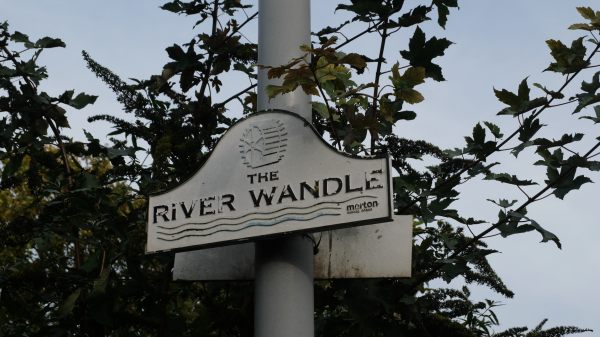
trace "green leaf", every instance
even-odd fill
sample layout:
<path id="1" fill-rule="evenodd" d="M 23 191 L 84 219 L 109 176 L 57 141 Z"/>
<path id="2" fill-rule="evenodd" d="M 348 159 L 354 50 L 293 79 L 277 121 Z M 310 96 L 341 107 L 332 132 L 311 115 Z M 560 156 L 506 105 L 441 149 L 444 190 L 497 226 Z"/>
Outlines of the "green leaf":
<path id="1" fill-rule="evenodd" d="M 587 161 L 587 165 L 585 167 L 589 169 L 591 171 L 600 171 L 600 161 Z"/>
<path id="2" fill-rule="evenodd" d="M 491 202 L 499 206 L 499 207 L 506 208 L 512 207 L 513 205 L 517 203 L 518 200 L 515 200 L 509 201 L 506 199 L 501 199 L 497 201 L 490 199 L 486 199 L 486 200 Z"/>
<path id="3" fill-rule="evenodd" d="M 180 1 L 176 0 L 175 1 L 169 2 L 164 4 L 160 7 L 161 9 L 175 13 L 179 13 L 182 9 L 181 4 L 180 6 Z"/>
<path id="4" fill-rule="evenodd" d="M 582 17 L 589 20 L 595 20 L 596 18 L 596 14 L 592 8 L 588 7 L 576 7 L 577 10 Z"/>
<path id="5" fill-rule="evenodd" d="M 518 97 L 519 101 L 528 101 L 530 96 L 529 97 L 530 90 L 527 82 L 527 78 L 526 78 L 524 79 L 523 79 L 518 88 Z"/>
<path id="6" fill-rule="evenodd" d="M 180 76 L 180 87 L 183 92 L 186 92 L 194 86 L 194 80 L 195 69 L 191 67 L 190 67 L 183 69 Z"/>
<path id="7" fill-rule="evenodd" d="M 426 15 L 432 10 L 428 6 L 420 5 L 408 12 L 399 17 L 397 24 L 400 27 L 409 27 L 430 20 L 430 18 Z"/>
<path id="8" fill-rule="evenodd" d="M 478 122 L 473 129 L 472 137 L 465 137 L 467 145 L 467 149 L 468 153 L 475 155 L 479 159 L 483 160 L 485 158 L 491 153 L 495 151 L 497 143 L 494 141 L 485 141 L 486 133 L 484 128 Z"/>
<path id="9" fill-rule="evenodd" d="M 103 269 L 98 278 L 93 282 L 92 293 L 93 295 L 104 294 L 106 290 L 111 269 L 107 267 Z"/>
<path id="10" fill-rule="evenodd" d="M 35 47 L 40 48 L 49 48 L 62 47 L 66 47 L 66 45 L 62 40 L 57 38 L 43 37 L 35 42 Z"/>
<path id="11" fill-rule="evenodd" d="M 573 30 L 579 30 L 592 31 L 595 29 L 594 26 L 588 24 L 578 23 L 577 24 L 573 24 L 568 27 L 568 29 Z"/>
<path id="12" fill-rule="evenodd" d="M 506 237 L 517 234 L 525 233 L 534 230 L 532 226 L 521 224 L 520 221 L 524 215 L 510 211 L 507 215 L 502 209 L 499 213 L 498 225 L 495 227 L 499 230 L 502 237 Z"/>
<path id="13" fill-rule="evenodd" d="M 81 177 L 80 182 L 80 186 L 82 187 L 77 190 L 87 190 L 96 188 L 100 186 L 101 185 L 99 180 L 97 176 L 88 173 L 84 173 Z"/>
<path id="14" fill-rule="evenodd" d="M 547 40 L 546 42 L 551 51 L 551 54 L 555 61 L 549 65 L 549 67 L 545 70 L 556 72 L 563 74 L 568 74 L 576 72 L 588 66 L 589 62 L 585 60 L 586 49 L 583 43 L 583 37 L 582 37 L 573 41 L 570 48 L 564 45 L 561 41 L 555 40 Z"/>
<path id="15" fill-rule="evenodd" d="M 587 31 L 600 30 L 600 11 L 594 12 L 593 8 L 587 7 L 577 7 L 577 10 L 583 18 L 589 20 L 589 24 L 578 23 L 570 26 L 569 29 L 579 29 Z"/>
<path id="16" fill-rule="evenodd" d="M 443 28 L 445 28 L 447 21 L 447 17 L 449 14 L 449 7 L 458 7 L 458 3 L 457 0 L 434 0 L 433 3 L 437 8 L 438 12 L 438 24 Z"/>
<path id="17" fill-rule="evenodd" d="M 394 95 L 399 99 L 405 101 L 410 104 L 416 104 L 422 102 L 424 98 L 421 93 L 413 89 L 417 85 L 424 83 L 426 74 L 424 67 L 411 67 L 406 70 L 404 74 L 400 75 L 398 62 L 392 68 L 392 75 L 390 78 L 394 87 Z"/>
<path id="18" fill-rule="evenodd" d="M 471 217 L 467 218 L 464 218 L 457 215 L 459 214 L 447 213 L 443 215 L 457 221 L 462 224 L 467 225 L 474 225 L 486 223 L 488 221 L 475 219 Z"/>
<path id="19" fill-rule="evenodd" d="M 547 98 L 541 97 L 530 99 L 530 90 L 527 83 L 527 77 L 520 84 L 518 90 L 518 94 L 513 93 L 505 89 L 499 90 L 494 89 L 496 97 L 503 103 L 510 107 L 502 110 L 497 115 L 509 115 L 516 116 L 547 104 Z"/>
<path id="20" fill-rule="evenodd" d="M 64 91 L 58 98 L 58 101 L 61 103 L 67 104 L 71 101 L 74 94 L 74 90 L 66 90 L 68 91 Z"/>
<path id="21" fill-rule="evenodd" d="M 6 180 L 18 172 L 22 165 L 24 157 L 21 153 L 11 157 L 2 169 L 2 180 Z"/>
<path id="22" fill-rule="evenodd" d="M 336 11 L 339 10 L 344 10 L 352 12 L 356 14 L 356 18 L 362 21 L 371 21 L 374 17 L 378 17 L 389 16 L 396 6 L 392 5 L 388 6 L 384 2 L 368 0 L 351 0 L 351 5 L 344 4 L 340 4 L 336 7 Z"/>
<path id="23" fill-rule="evenodd" d="M 416 86 L 416 85 L 424 83 L 426 74 L 425 68 L 421 67 L 409 67 L 405 72 L 400 78 L 403 81 L 408 85 L 412 87 Z"/>
<path id="24" fill-rule="evenodd" d="M 597 90 L 600 89 L 600 72 L 596 72 L 593 77 L 591 82 L 587 82 L 583 81 L 581 85 L 581 89 L 587 93 L 592 94 L 596 93 Z"/>
<path id="25" fill-rule="evenodd" d="M 509 212 L 509 217 L 520 219 L 518 220 L 524 219 L 528 221 L 528 224 L 521 226 L 530 226 L 542 235 L 542 242 L 553 241 L 557 246 L 560 250 L 562 248 L 561 243 L 558 237 L 554 234 L 546 230 L 535 221 L 520 213 L 514 212 Z"/>
<path id="26" fill-rule="evenodd" d="M 324 103 L 318 102 L 313 101 L 311 104 L 312 104 L 312 109 L 316 111 L 324 118 L 328 119 L 330 118 L 330 114 L 328 109 L 326 105 Z"/>
<path id="27" fill-rule="evenodd" d="M 583 116 L 578 119 L 587 119 L 591 120 L 596 124 L 600 123 L 600 105 L 598 105 L 594 107 L 595 115 L 595 117 L 589 116 Z"/>
<path id="28" fill-rule="evenodd" d="M 592 182 L 591 179 L 582 175 L 575 177 L 576 169 L 572 169 L 568 174 L 565 175 L 562 173 L 569 169 L 569 166 L 566 166 L 561 169 L 561 175 L 563 175 L 555 186 L 555 189 L 553 193 L 555 196 L 562 200 L 568 193 L 574 190 L 578 190 L 583 184 Z M 549 178 L 548 183 L 554 182 Z"/>
<path id="29" fill-rule="evenodd" d="M 485 141 L 485 130 L 478 122 L 473 129 L 473 141 L 477 144 L 483 144 Z"/>
<path id="30" fill-rule="evenodd" d="M 505 89 L 499 90 L 494 89 L 494 92 L 496 96 L 501 102 L 510 106 L 519 106 L 521 102 L 520 97 L 515 94 Z"/>
<path id="31" fill-rule="evenodd" d="M 113 159 L 119 157 L 128 156 L 133 157 L 135 154 L 135 149 L 131 148 L 122 149 L 116 148 L 106 148 L 108 159 Z"/>
<path id="32" fill-rule="evenodd" d="M 394 117 L 396 121 L 399 120 L 413 120 L 416 118 L 417 114 L 413 111 L 398 111 L 394 113 Z"/>
<path id="33" fill-rule="evenodd" d="M 351 53 L 344 56 L 338 60 L 338 63 L 347 64 L 353 67 L 358 69 L 362 69 L 366 68 L 367 63 L 366 65 L 365 57 L 359 54 L 355 53 Z"/>
<path id="34" fill-rule="evenodd" d="M 522 180 L 515 176 L 516 175 L 511 175 L 507 173 L 488 173 L 485 178 L 485 180 L 495 180 L 504 183 L 512 185 L 521 186 L 526 186 L 537 185 L 537 183 L 536 183 L 531 180 Z"/>
<path id="35" fill-rule="evenodd" d="M 90 273 L 98 269 L 99 265 L 101 262 L 101 254 L 98 250 L 96 252 L 89 254 L 86 258 L 83 264 L 81 264 L 81 270 L 87 273 Z"/>
<path id="36" fill-rule="evenodd" d="M 424 98 L 421 93 L 413 89 L 405 89 L 398 93 L 398 98 L 403 100 L 410 104 L 416 104 L 421 102 L 425 99 Z"/>
<path id="37" fill-rule="evenodd" d="M 539 146 L 538 151 L 549 148 L 563 146 L 567 144 L 579 141 L 583 138 L 584 135 L 580 133 L 577 133 L 573 135 L 569 134 L 565 134 L 558 140 L 549 140 L 544 138 L 540 138 L 533 141 L 533 144 Z"/>
<path id="38" fill-rule="evenodd" d="M 560 148 L 556 149 L 553 153 L 544 148 L 540 148 L 535 152 L 543 158 L 541 161 L 537 161 L 534 165 L 542 165 L 547 166 L 553 168 L 559 168 L 563 164 L 563 160 L 564 154 Z"/>
<path id="39" fill-rule="evenodd" d="M 442 275 L 443 280 L 449 283 L 451 281 L 455 278 L 469 270 L 468 266 L 467 266 L 465 261 L 449 261 L 445 263 L 441 269 Z"/>
<path id="40" fill-rule="evenodd" d="M 72 313 L 76 303 L 81 293 L 81 289 L 79 288 L 70 294 L 60 306 L 57 312 L 58 319 L 59 318 L 63 318 Z"/>
<path id="41" fill-rule="evenodd" d="M 94 103 L 98 97 L 99 96 L 88 95 L 84 93 L 79 93 L 75 98 L 70 100 L 67 104 L 72 107 L 77 109 L 81 109 L 90 104 Z"/>
<path id="42" fill-rule="evenodd" d="M 177 61 L 180 61 L 184 59 L 186 55 L 185 51 L 179 46 L 179 45 L 175 44 L 172 46 L 168 47 L 165 49 L 170 59 Z"/>
<path id="43" fill-rule="evenodd" d="M 14 69 L 12 69 L 8 67 L 6 67 L 1 64 L 0 65 L 0 77 L 6 77 L 6 78 L 18 76 L 18 72 Z"/>
<path id="44" fill-rule="evenodd" d="M 577 95 L 577 98 L 579 98 L 579 103 L 576 109 L 572 112 L 575 114 L 581 111 L 582 110 L 586 107 L 593 104 L 600 103 L 600 94 L 596 94 L 598 95 Z"/>
<path id="45" fill-rule="evenodd" d="M 593 77 L 591 82 L 582 82 L 581 88 L 584 93 L 578 94 L 576 96 L 579 102 L 577 108 L 573 111 L 573 115 L 574 114 L 579 112 L 588 106 L 595 104 L 600 102 L 600 94 L 596 93 L 600 87 L 600 72 L 596 72 Z"/>
<path id="46" fill-rule="evenodd" d="M 500 128 L 496 125 L 490 122 L 485 121 L 484 123 L 486 126 L 494 136 L 494 137 L 499 139 L 503 137 L 503 135 L 501 132 Z"/>
<path id="47" fill-rule="evenodd" d="M 271 98 L 272 98 L 278 95 L 279 94 L 283 93 L 282 87 L 281 86 L 273 85 L 267 85 L 267 86 L 265 89 L 268 97 Z"/>
<path id="48" fill-rule="evenodd" d="M 526 142 L 530 140 L 544 125 L 540 123 L 540 120 L 536 118 L 532 118 L 532 116 L 525 119 L 522 126 L 519 131 L 519 135 L 518 139 L 522 142 Z"/>
<path id="49" fill-rule="evenodd" d="M 18 43 L 22 43 L 29 44 L 31 45 L 31 41 L 29 39 L 28 35 L 22 33 L 17 31 L 15 31 L 10 37 L 11 40 Z"/>
<path id="50" fill-rule="evenodd" d="M 442 70 L 440 66 L 431 62 L 435 58 L 444 55 L 445 50 L 453 43 L 446 39 L 440 39 L 433 37 L 427 41 L 424 33 L 418 26 L 409 42 L 409 50 L 404 50 L 400 52 L 401 56 L 405 59 L 409 61 L 410 65 L 414 67 L 423 67 L 426 72 L 426 76 L 431 78 L 437 81 L 441 81 L 445 80 L 442 74 Z"/>

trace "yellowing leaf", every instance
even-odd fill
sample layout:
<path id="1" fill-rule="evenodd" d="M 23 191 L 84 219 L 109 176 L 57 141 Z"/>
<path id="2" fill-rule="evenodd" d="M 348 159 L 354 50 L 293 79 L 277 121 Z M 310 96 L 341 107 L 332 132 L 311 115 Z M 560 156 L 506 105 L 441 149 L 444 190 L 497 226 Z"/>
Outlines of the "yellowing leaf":
<path id="1" fill-rule="evenodd" d="M 589 20 L 594 20 L 596 17 L 596 15 L 593 9 L 589 7 L 576 7 L 577 11 L 579 12 L 581 16 Z"/>
<path id="2" fill-rule="evenodd" d="M 418 91 L 414 90 L 414 87 L 425 82 L 426 72 L 425 68 L 421 67 L 409 67 L 401 76 L 400 73 L 398 64 L 397 63 L 391 68 L 392 75 L 390 78 L 394 87 L 394 93 L 397 98 L 405 101 L 411 104 L 415 104 L 423 101 L 424 97 Z"/>
<path id="3" fill-rule="evenodd" d="M 421 102 L 425 99 L 424 98 L 421 93 L 413 89 L 405 89 L 400 92 L 397 96 L 398 98 L 402 99 L 408 103 L 412 104 L 416 104 Z"/>
<path id="4" fill-rule="evenodd" d="M 409 67 L 402 76 L 402 79 L 406 81 L 408 83 L 413 86 L 424 83 L 426 74 L 425 68 L 421 67 Z"/>
<path id="5" fill-rule="evenodd" d="M 343 56 L 339 61 L 340 63 L 344 63 L 360 69 L 364 69 L 366 67 L 366 63 L 364 58 L 360 55 L 355 53 L 350 53 L 350 54 Z"/>
<path id="6" fill-rule="evenodd" d="M 588 24 L 579 23 L 577 24 L 573 24 L 570 26 L 569 27 L 570 30 L 581 30 L 590 31 L 594 30 L 594 27 Z"/>

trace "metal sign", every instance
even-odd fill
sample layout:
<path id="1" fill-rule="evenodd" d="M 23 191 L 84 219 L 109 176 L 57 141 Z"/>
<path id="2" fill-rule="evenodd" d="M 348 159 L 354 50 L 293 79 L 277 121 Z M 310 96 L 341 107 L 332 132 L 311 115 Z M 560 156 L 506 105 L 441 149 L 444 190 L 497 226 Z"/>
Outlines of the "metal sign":
<path id="1" fill-rule="evenodd" d="M 388 157 L 366 159 L 347 156 L 338 152 L 323 140 L 309 122 L 295 114 L 283 111 L 270 111 L 252 115 L 231 127 L 218 143 L 210 157 L 194 176 L 183 184 L 171 190 L 149 197 L 147 253 L 222 245 L 291 232 L 304 232 L 390 221 L 392 217 L 392 207 L 390 161 Z"/>
<path id="2" fill-rule="evenodd" d="M 412 216 L 401 216 L 395 215 L 393 221 L 383 223 L 326 231 L 314 234 L 314 239 L 318 244 L 318 248 L 314 258 L 314 279 L 385 278 L 411 277 L 412 237 Z M 179 253 L 175 254 L 173 273 L 173 279 L 179 281 L 229 281 L 252 280 L 255 275 L 255 246 L 253 242 Z"/>

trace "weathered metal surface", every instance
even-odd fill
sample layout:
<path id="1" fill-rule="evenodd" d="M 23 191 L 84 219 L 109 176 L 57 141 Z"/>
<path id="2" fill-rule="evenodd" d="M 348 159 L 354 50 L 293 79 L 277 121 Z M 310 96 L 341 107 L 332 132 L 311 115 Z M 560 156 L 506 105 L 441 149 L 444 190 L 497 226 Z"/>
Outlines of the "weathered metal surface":
<path id="1" fill-rule="evenodd" d="M 314 256 L 314 270 L 316 279 L 362 278 L 384 278 L 407 277 L 411 276 L 412 234 L 412 216 L 394 216 L 394 221 L 370 225 L 334 230 L 315 234 L 315 240 L 320 241 L 318 253 Z M 250 280 L 254 279 L 254 260 L 255 252 L 254 243 L 243 244 L 178 253 L 176 254 L 173 275 L 174 280 L 190 281 L 199 280 L 203 281 Z"/>
<path id="2" fill-rule="evenodd" d="M 293 232 L 319 231 L 329 227 L 343 227 L 389 221 L 392 215 L 391 180 L 389 158 L 356 158 L 341 154 L 324 142 L 308 122 L 295 114 L 278 111 L 256 114 L 232 126 L 219 142 L 210 157 L 199 171 L 185 183 L 169 191 L 149 197 L 147 253 L 174 250 L 187 250 L 204 246 L 213 246 Z"/>
<path id="3" fill-rule="evenodd" d="M 254 293 L 254 337 L 314 337 L 314 289 L 312 249 L 311 242 L 299 234 L 280 236 L 272 240 L 263 240 L 255 245 L 256 251 Z M 268 66 L 278 66 L 303 56 L 304 52 L 299 49 L 300 45 L 310 45 L 311 38 L 310 21 L 310 0 L 259 0 L 258 64 Z M 282 79 L 268 78 L 268 68 L 258 67 L 257 92 L 257 105 L 258 111 L 273 109 L 280 109 L 292 111 L 308 121 L 312 121 L 312 110 L 309 96 L 300 87 L 289 93 L 268 98 L 267 89 L 268 85 L 279 85 Z M 301 130 L 289 129 L 292 134 Z"/>
<path id="4" fill-rule="evenodd" d="M 411 270 L 412 236 L 412 216 L 396 216 L 393 222 L 362 226 L 324 232 L 322 234 L 319 252 L 315 258 L 315 277 L 321 279 L 344 278 L 379 278 L 406 277 L 410 276 Z"/>

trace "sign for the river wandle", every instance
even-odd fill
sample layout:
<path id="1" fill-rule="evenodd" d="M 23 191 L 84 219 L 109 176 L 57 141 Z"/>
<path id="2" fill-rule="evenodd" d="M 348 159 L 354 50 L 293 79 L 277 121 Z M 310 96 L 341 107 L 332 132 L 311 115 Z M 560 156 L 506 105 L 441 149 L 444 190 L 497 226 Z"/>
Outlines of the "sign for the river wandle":
<path id="1" fill-rule="evenodd" d="M 390 161 L 388 156 L 380 158 L 357 158 L 342 154 L 321 139 L 309 122 L 292 113 L 280 111 L 270 111 L 255 114 L 235 124 L 223 136 L 206 162 L 189 180 L 174 189 L 149 197 L 147 252 L 194 249 L 200 247 L 216 246 L 292 232 L 316 232 L 327 228 L 344 227 L 390 221 L 393 213 L 391 191 Z"/>

